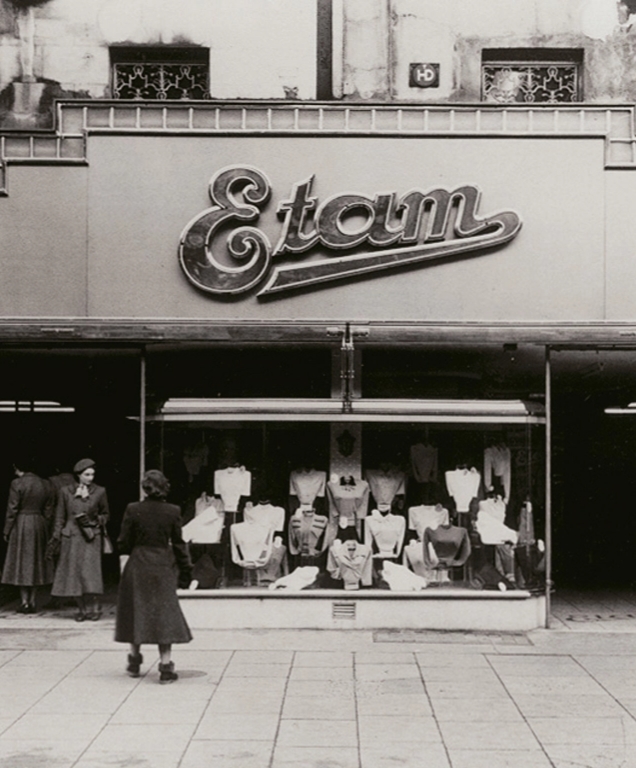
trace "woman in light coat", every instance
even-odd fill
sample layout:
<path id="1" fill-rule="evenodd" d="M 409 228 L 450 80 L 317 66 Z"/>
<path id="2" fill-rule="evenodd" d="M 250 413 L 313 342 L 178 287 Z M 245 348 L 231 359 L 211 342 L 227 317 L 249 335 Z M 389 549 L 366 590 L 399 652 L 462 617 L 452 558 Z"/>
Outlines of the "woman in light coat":
<path id="1" fill-rule="evenodd" d="M 90 459 L 82 459 L 72 468 L 77 482 L 60 489 L 56 508 L 53 539 L 60 541 L 60 552 L 51 594 L 57 597 L 74 597 L 78 606 L 75 621 L 98 620 L 101 615 L 100 597 L 103 593 L 102 560 L 103 536 L 109 513 L 106 489 L 95 484 L 95 462 Z"/>

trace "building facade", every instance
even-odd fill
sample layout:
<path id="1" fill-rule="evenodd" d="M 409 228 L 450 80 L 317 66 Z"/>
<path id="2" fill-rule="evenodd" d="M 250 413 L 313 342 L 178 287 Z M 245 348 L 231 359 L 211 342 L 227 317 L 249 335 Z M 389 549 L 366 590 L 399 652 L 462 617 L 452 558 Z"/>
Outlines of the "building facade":
<path id="1" fill-rule="evenodd" d="M 159 465 L 173 481 L 173 500 L 183 507 L 198 571 L 183 601 L 195 622 L 227 626 L 370 626 L 521 629 L 547 624 L 552 585 L 629 585 L 632 517 L 634 319 L 634 85 L 630 64 L 636 31 L 629 2 L 489 2 L 477 11 L 459 3 L 400 0 L 224 0 L 169 3 L 150 0 L 3 2 L 0 6 L 1 316 L 0 418 L 5 422 L 4 466 L 10 467 L 12 451 L 35 447 L 50 474 L 92 454 L 111 496 L 114 530 L 126 502 L 136 498 L 142 470 Z"/>

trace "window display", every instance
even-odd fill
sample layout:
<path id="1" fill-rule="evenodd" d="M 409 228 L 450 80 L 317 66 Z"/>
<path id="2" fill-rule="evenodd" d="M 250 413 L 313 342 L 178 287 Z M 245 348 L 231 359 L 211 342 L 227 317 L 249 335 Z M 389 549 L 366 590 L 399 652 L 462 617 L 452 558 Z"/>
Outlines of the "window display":
<path id="1" fill-rule="evenodd" d="M 210 423 L 198 428 L 194 443 L 185 424 L 163 428 L 163 462 L 181 463 L 182 473 L 174 491 L 193 499 L 183 505 L 192 518 L 182 528 L 198 571 L 198 588 L 241 588 L 361 590 L 480 589 L 540 589 L 542 585 L 542 558 L 532 499 L 541 499 L 541 459 L 533 448 L 528 424 L 504 429 L 496 425 L 437 425 L 424 431 L 416 424 L 364 424 L 356 432 L 361 449 L 342 475 L 342 464 L 329 455 L 330 424 L 234 424 Z M 187 465 L 179 445 L 191 446 Z M 205 452 L 192 450 L 193 445 L 206 446 Z M 331 437 L 344 431 L 338 424 Z"/>

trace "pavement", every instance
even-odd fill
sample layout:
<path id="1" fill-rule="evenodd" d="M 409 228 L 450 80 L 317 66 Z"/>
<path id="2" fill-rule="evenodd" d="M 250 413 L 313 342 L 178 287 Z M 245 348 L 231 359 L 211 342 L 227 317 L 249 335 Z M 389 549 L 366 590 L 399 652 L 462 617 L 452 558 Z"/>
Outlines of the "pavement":
<path id="1" fill-rule="evenodd" d="M 110 603 L 100 622 L 74 623 L 72 605 L 46 609 L 35 615 L 19 615 L 14 602 L 0 608 L 0 768 L 103 768 L 109 766 L 137 768 L 471 768 L 636 768 L 636 595 L 607 594 L 585 602 L 564 595 L 554 599 L 553 628 L 523 633 L 480 633 L 409 630 L 218 630 L 197 631 L 191 644 L 175 646 L 173 655 L 180 678 L 174 684 L 158 685 L 157 649 L 145 647 L 142 677 L 134 680 L 125 674 L 126 647 L 113 642 L 114 609 Z"/>

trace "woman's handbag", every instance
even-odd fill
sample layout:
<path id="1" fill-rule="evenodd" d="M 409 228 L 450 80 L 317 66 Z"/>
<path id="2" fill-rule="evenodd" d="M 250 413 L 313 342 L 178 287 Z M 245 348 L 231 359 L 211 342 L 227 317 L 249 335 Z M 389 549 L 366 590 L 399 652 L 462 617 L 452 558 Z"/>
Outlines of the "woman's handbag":
<path id="1" fill-rule="evenodd" d="M 59 537 L 52 537 L 47 544 L 45 556 L 47 560 L 55 561 L 59 557 L 61 546 L 61 541 Z"/>
<path id="2" fill-rule="evenodd" d="M 105 527 L 102 527 L 102 554 L 112 554 L 114 551 L 114 547 Z"/>

